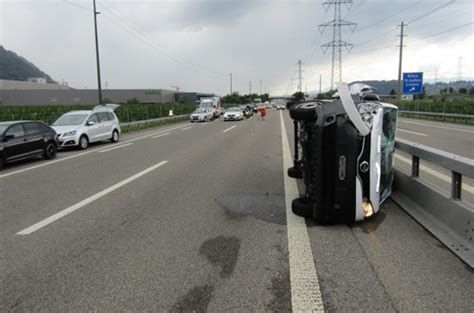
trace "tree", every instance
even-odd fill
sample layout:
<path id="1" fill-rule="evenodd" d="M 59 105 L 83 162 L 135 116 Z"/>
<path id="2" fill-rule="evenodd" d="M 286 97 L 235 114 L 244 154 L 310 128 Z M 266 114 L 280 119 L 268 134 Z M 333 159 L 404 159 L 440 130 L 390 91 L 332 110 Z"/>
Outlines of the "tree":
<path id="1" fill-rule="evenodd" d="M 292 95 L 295 101 L 300 101 L 304 100 L 304 93 L 302 92 L 296 92 Z"/>
<path id="2" fill-rule="evenodd" d="M 466 94 L 467 92 L 467 88 L 459 88 L 458 92 L 462 94 Z"/>
<path id="3" fill-rule="evenodd" d="M 450 94 L 454 93 L 454 88 L 453 87 L 449 87 L 449 89 L 448 89 Z"/>
<path id="4" fill-rule="evenodd" d="M 472 95 L 474 95 L 474 86 L 472 86 L 469 90 L 469 94 Z"/>
<path id="5" fill-rule="evenodd" d="M 393 95 L 397 95 L 397 91 L 396 93 L 395 89 L 392 89 L 390 93 L 390 95 L 395 96 Z"/>

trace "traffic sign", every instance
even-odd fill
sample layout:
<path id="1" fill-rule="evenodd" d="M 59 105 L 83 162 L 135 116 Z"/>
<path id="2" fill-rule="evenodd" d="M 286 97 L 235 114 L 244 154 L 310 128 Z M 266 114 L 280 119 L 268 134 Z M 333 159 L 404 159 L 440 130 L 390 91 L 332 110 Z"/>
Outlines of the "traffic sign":
<path id="1" fill-rule="evenodd" d="M 423 81 L 423 72 L 415 72 L 411 73 L 403 73 L 403 93 L 406 94 L 420 94 L 422 93 Z"/>

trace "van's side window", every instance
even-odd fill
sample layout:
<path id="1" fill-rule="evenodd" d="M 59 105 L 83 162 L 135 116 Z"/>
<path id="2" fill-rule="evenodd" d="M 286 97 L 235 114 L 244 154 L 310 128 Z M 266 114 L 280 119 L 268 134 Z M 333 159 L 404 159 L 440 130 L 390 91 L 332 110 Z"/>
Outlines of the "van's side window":
<path id="1" fill-rule="evenodd" d="M 97 124 L 98 122 L 99 124 L 99 120 L 97 114 L 93 114 L 88 120 L 88 122 L 92 122 L 91 121 Z"/>

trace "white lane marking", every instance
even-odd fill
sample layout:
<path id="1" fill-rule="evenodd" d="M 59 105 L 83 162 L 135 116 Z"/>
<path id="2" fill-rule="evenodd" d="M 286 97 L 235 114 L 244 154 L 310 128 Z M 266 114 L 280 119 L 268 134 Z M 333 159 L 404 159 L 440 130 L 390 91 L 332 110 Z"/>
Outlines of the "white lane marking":
<path id="1" fill-rule="evenodd" d="M 425 172 L 447 183 L 451 184 L 451 177 L 450 177 L 421 164 L 420 167 L 421 171 Z M 466 183 L 462 183 L 462 189 L 469 193 L 474 194 L 474 187 L 467 184 Z M 396 154 L 395 153 L 395 158 L 407 164 L 411 165 L 412 161 L 409 159 L 400 155 Z"/>
<path id="2" fill-rule="evenodd" d="M 118 149 L 131 145 L 133 145 L 133 142 L 129 142 L 131 143 L 121 144 L 121 145 L 110 148 L 104 149 L 103 150 L 99 150 L 98 153 L 102 153 L 110 151 L 117 149 Z"/>
<path id="3" fill-rule="evenodd" d="M 35 169 L 50 165 L 64 161 L 81 156 L 93 153 L 99 150 L 104 149 L 104 146 L 99 148 L 90 150 L 70 156 L 46 162 L 40 164 L 14 171 L 4 174 L 0 174 L 0 178 L 2 178 L 18 174 Z M 153 133 L 130 139 L 125 141 L 122 141 L 119 143 L 124 144 L 130 142 L 132 142 L 146 138 L 150 137 L 166 132 L 184 127 L 183 125 L 171 128 L 170 128 Z"/>
<path id="4" fill-rule="evenodd" d="M 17 174 L 31 170 L 42 167 L 57 163 L 74 158 L 88 154 L 93 153 L 99 150 L 103 149 L 103 147 L 99 148 L 80 153 L 70 156 L 47 162 L 48 163 L 43 163 L 33 166 L 19 170 L 10 172 L 2 175 L 0 175 L 0 178 L 2 178 Z"/>
<path id="5" fill-rule="evenodd" d="M 399 122 L 404 123 L 418 125 L 431 127 L 436 128 L 445 129 L 455 131 L 464 132 L 472 134 L 474 134 L 474 131 L 463 129 L 453 127 L 449 127 L 436 125 L 425 123 L 416 122 L 403 120 L 399 120 Z"/>
<path id="6" fill-rule="evenodd" d="M 291 204 L 292 200 L 300 196 L 297 187 L 296 181 L 290 178 L 286 175 L 286 171 L 289 167 L 293 166 L 289 143 L 282 113 L 280 112 L 282 138 L 283 160 L 283 167 L 287 224 L 289 255 L 289 261 L 292 309 L 293 312 L 324 312 L 324 306 L 322 300 L 318 278 L 311 249 L 306 223 L 304 218 L 295 215 L 291 210 Z"/>
<path id="7" fill-rule="evenodd" d="M 409 133 L 420 136 L 429 136 L 426 134 L 412 131 L 399 128 L 397 128 L 397 132 L 398 131 Z"/>
<path id="8" fill-rule="evenodd" d="M 183 131 L 193 128 L 191 127 L 184 127 L 186 128 L 182 128 L 181 131 Z"/>
<path id="9" fill-rule="evenodd" d="M 225 133 L 236 127 L 236 125 L 235 125 L 233 126 L 232 126 L 222 131 L 224 133 Z"/>
<path id="10" fill-rule="evenodd" d="M 29 227 L 18 232 L 17 235 L 29 235 L 34 232 L 62 218 L 75 211 L 100 198 L 131 182 L 167 163 L 169 161 L 162 161 L 120 182 L 101 191 L 53 215 Z"/>
<path id="11" fill-rule="evenodd" d="M 157 138 L 168 135 L 171 133 L 167 132 L 169 133 L 165 133 L 154 136 L 151 138 Z"/>

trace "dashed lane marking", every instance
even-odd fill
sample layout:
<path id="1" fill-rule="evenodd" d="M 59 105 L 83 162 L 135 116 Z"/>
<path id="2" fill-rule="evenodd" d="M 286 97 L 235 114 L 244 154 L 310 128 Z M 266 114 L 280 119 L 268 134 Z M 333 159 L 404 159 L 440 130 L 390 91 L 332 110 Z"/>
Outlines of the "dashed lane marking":
<path id="1" fill-rule="evenodd" d="M 231 130 L 236 127 L 238 126 L 235 125 L 233 126 L 232 126 L 222 131 L 224 133 L 225 133 Z"/>
<path id="2" fill-rule="evenodd" d="M 83 207 L 108 194 L 128 184 L 152 171 L 166 164 L 169 161 L 162 161 L 130 177 L 95 194 L 65 209 L 35 224 L 29 227 L 18 232 L 17 235 L 29 235 L 38 230 L 54 222 Z"/>

